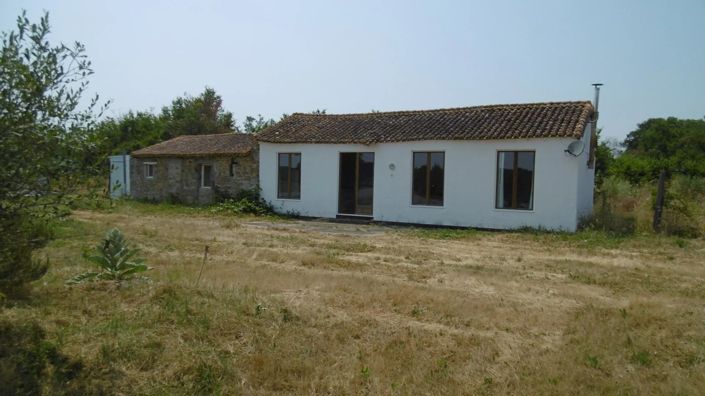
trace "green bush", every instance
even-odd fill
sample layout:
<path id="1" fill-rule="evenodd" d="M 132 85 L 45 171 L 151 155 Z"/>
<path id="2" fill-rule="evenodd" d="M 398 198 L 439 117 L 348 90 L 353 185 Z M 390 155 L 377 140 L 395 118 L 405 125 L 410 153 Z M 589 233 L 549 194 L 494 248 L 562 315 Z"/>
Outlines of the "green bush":
<path id="1" fill-rule="evenodd" d="M 45 245 L 52 236 L 52 229 L 47 220 L 34 218 L 17 213 L 6 213 L 0 213 L 0 300 L 9 297 L 20 297 L 26 294 L 29 282 L 39 279 L 45 274 L 48 268 L 48 263 L 32 258 L 32 251 Z"/>
<path id="2" fill-rule="evenodd" d="M 592 216 L 584 220 L 583 225 L 588 228 L 613 232 L 619 234 L 630 234 L 636 231 L 645 232 L 651 232 L 655 207 L 657 182 L 637 184 L 633 184 L 621 177 L 611 176 L 604 179 L 596 191 L 595 204 Z M 705 234 L 705 209 L 702 204 L 705 199 L 705 178 L 676 175 L 667 184 L 664 208 L 662 214 L 661 231 L 666 234 L 687 237 L 696 237 Z"/>
<path id="3" fill-rule="evenodd" d="M 636 231 L 637 225 L 634 209 L 639 205 L 638 194 L 630 183 L 624 180 L 614 177 L 607 177 L 603 181 L 600 187 L 597 189 L 596 202 L 592 216 L 585 221 L 583 225 L 588 228 L 614 232 L 621 235 L 631 234 Z"/>
<path id="4" fill-rule="evenodd" d="M 635 184 L 657 180 L 660 171 L 664 165 L 662 162 L 652 158 L 640 156 L 630 153 L 624 153 L 613 161 L 610 165 L 609 174 L 629 182 Z"/>
<path id="5" fill-rule="evenodd" d="M 665 233 L 687 237 L 695 237 L 705 234 L 705 209 L 702 203 L 705 199 L 705 178 L 680 175 L 675 175 L 670 182 L 666 193 L 664 209 L 662 221 L 662 229 Z"/>
<path id="6" fill-rule="evenodd" d="M 82 361 L 78 359 L 73 359 L 63 354 L 55 344 L 48 341 L 44 329 L 36 323 L 32 322 L 25 323 L 14 321 L 0 320 L 0 395 L 37 395 L 41 394 L 62 395 L 89 394 L 104 394 L 105 390 L 95 378 L 90 379 Z"/>
<path id="7" fill-rule="evenodd" d="M 212 213 L 251 214 L 260 216 L 264 215 L 273 214 L 273 207 L 261 197 L 258 189 L 241 190 L 234 198 L 226 198 L 219 203 L 214 205 L 211 209 Z"/>

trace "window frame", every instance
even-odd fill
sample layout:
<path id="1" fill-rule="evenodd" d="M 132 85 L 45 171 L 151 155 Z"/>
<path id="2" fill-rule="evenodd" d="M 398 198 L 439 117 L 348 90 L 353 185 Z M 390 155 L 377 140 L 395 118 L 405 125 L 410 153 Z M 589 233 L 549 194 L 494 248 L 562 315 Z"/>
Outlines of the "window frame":
<path id="1" fill-rule="evenodd" d="M 413 150 L 411 158 L 411 188 L 410 203 L 412 207 L 445 208 L 445 189 L 446 185 L 445 180 L 445 163 L 446 165 L 445 156 L 446 152 L 443 150 Z M 432 154 L 443 154 L 443 180 L 442 203 L 439 205 L 430 204 L 430 188 L 431 184 L 430 182 L 431 166 L 430 168 Z M 425 199 L 426 203 L 420 204 L 414 204 L 414 158 L 416 154 L 427 154 L 426 190 L 426 195 Z"/>
<path id="2" fill-rule="evenodd" d="M 534 203 L 535 193 L 536 157 L 536 149 L 521 149 L 517 150 L 501 149 L 496 150 L 495 163 L 495 204 L 494 209 L 501 211 L 503 210 L 512 211 L 533 212 L 535 207 L 535 201 Z M 518 195 L 517 191 L 518 181 L 518 153 L 533 153 L 533 165 L 531 183 L 532 188 L 530 200 L 531 204 L 531 208 L 521 208 L 517 207 Z M 512 207 L 499 207 L 500 198 L 498 192 L 500 172 L 500 153 L 514 153 L 513 173 L 512 188 Z"/>
<path id="3" fill-rule="evenodd" d="M 301 192 L 302 178 L 302 152 L 277 152 L 276 158 L 276 162 L 277 174 L 276 183 L 277 199 L 282 200 L 301 200 L 302 190 Z M 292 165 L 291 167 L 292 160 L 292 156 L 297 155 L 299 156 L 299 188 L 298 197 L 292 197 Z M 287 172 L 287 196 L 283 197 L 280 188 L 280 155 L 288 155 Z"/>
<path id="4" fill-rule="evenodd" d="M 153 179 L 155 178 L 157 162 L 149 161 L 151 162 L 143 162 L 144 168 L 144 175 L 145 179 Z M 151 170 L 151 176 L 149 171 L 149 170 Z"/>
<path id="5" fill-rule="evenodd" d="M 201 175 L 200 182 L 200 187 L 203 188 L 208 188 L 208 189 L 212 188 L 213 177 L 212 173 L 213 167 L 211 164 L 200 164 L 200 177 Z M 210 185 L 206 185 L 205 182 L 205 170 L 206 166 L 210 168 L 209 175 L 210 180 Z"/>
<path id="6" fill-rule="evenodd" d="M 229 176 L 231 177 L 235 177 L 236 175 L 235 169 L 238 165 L 239 167 L 239 162 L 234 158 L 232 158 L 230 163 L 229 170 Z"/>

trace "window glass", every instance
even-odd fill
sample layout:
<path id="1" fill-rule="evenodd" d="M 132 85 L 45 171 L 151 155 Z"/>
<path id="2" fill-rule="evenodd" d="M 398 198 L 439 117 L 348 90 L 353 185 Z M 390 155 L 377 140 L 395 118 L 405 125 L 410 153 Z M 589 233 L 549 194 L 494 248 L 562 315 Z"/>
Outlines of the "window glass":
<path id="1" fill-rule="evenodd" d="M 443 205 L 444 177 L 444 153 L 431 153 L 430 173 L 429 182 L 429 198 L 428 205 L 441 206 Z"/>
<path id="2" fill-rule="evenodd" d="M 202 187 L 211 187 L 212 183 L 212 174 L 211 176 L 212 169 L 211 165 L 202 165 Z"/>
<path id="3" fill-rule="evenodd" d="M 520 209 L 529 210 L 533 209 L 533 191 L 534 163 L 535 153 L 527 151 L 500 151 L 498 155 L 496 207 L 502 209 Z"/>
<path id="4" fill-rule="evenodd" d="M 229 175 L 232 177 L 234 177 L 236 172 L 236 168 L 238 164 L 238 162 L 234 159 L 232 159 L 230 164 Z"/>
<path id="5" fill-rule="evenodd" d="M 291 199 L 300 199 L 301 168 L 301 153 L 278 153 L 278 198 Z"/>
<path id="6" fill-rule="evenodd" d="M 155 169 L 155 164 L 153 163 L 146 163 L 145 165 L 144 163 L 145 169 L 145 177 L 149 178 L 153 178 L 154 177 Z"/>
<path id="7" fill-rule="evenodd" d="M 513 182 L 514 152 L 499 152 L 498 156 L 497 191 L 497 208 L 511 208 L 512 204 Z"/>
<path id="8" fill-rule="evenodd" d="M 278 163 L 278 198 L 288 198 L 289 184 L 289 154 L 279 154 Z"/>
<path id="9" fill-rule="evenodd" d="M 412 199 L 412 205 L 422 205 L 426 203 L 427 189 L 426 179 L 427 173 L 427 153 L 423 152 L 413 153 L 413 176 Z"/>
<path id="10" fill-rule="evenodd" d="M 418 205 L 443 206 L 444 177 L 444 152 L 417 152 L 413 154 L 412 197 L 412 205 Z"/>
<path id="11" fill-rule="evenodd" d="M 534 152 L 519 152 L 517 155 L 517 191 L 517 204 L 516 208 L 531 210 L 533 207 L 533 184 L 534 162 Z"/>
<path id="12" fill-rule="evenodd" d="M 291 154 L 291 181 L 290 198 L 295 199 L 300 199 L 300 188 L 301 166 L 301 154 Z"/>

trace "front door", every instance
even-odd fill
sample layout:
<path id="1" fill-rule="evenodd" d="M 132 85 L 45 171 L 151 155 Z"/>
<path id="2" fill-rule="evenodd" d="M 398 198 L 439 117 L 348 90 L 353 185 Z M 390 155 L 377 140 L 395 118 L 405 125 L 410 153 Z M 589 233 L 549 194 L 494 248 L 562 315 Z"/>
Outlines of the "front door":
<path id="1" fill-rule="evenodd" d="M 339 206 L 338 210 L 339 214 L 349 215 L 372 216 L 373 202 L 374 162 L 374 153 L 368 152 L 363 152 L 359 153 L 340 153 L 339 196 Z"/>

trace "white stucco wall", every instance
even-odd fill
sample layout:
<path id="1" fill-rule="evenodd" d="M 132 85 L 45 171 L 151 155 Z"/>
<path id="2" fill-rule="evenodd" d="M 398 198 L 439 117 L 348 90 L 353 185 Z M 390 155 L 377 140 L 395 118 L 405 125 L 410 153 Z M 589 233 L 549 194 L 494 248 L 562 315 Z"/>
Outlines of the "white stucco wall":
<path id="1" fill-rule="evenodd" d="M 499 140 L 493 141 L 427 141 L 365 145 L 301 144 L 282 144 L 260 143 L 260 185 L 264 199 L 271 202 L 279 212 L 296 212 L 303 216 L 322 217 L 336 217 L 338 202 L 339 152 L 375 152 L 373 218 L 382 221 L 505 229 L 519 228 L 525 226 L 574 231 L 578 220 L 578 205 L 585 205 L 583 198 L 578 197 L 580 167 L 586 167 L 587 158 L 571 156 L 563 152 L 572 139 L 552 139 Z M 500 150 L 535 150 L 534 209 L 530 211 L 495 209 L 496 153 Z M 445 151 L 444 207 L 411 206 L 412 174 L 412 155 L 413 151 Z M 277 199 L 277 155 L 281 152 L 301 152 L 301 200 Z M 581 194 L 587 184 L 586 178 L 580 178 Z M 390 164 L 394 164 L 394 170 L 390 170 Z"/>

